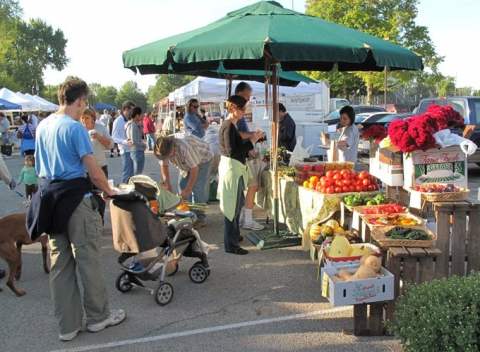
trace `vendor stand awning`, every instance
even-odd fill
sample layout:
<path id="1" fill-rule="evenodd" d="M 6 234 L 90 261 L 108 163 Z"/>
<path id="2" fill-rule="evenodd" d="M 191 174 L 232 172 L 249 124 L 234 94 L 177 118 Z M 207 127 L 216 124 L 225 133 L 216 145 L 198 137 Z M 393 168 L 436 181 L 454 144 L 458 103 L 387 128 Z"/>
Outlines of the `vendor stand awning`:
<path id="1" fill-rule="evenodd" d="M 422 58 L 409 50 L 398 45 L 347 27 L 283 8 L 280 4 L 274 1 L 261 1 L 254 4 L 229 13 L 223 18 L 201 28 L 150 43 L 123 53 L 124 66 L 142 74 L 200 72 L 207 70 L 216 70 L 220 67 L 230 70 L 235 69 L 264 70 L 273 72 L 267 77 L 272 85 L 272 147 L 271 158 L 275 181 L 273 184 L 274 208 L 278 208 L 278 180 L 277 169 L 279 116 L 278 107 L 278 72 L 283 71 L 309 70 L 329 71 L 335 68 L 339 71 L 423 70 Z M 275 232 L 278 232 L 277 216 L 274 220 Z"/>
<path id="2" fill-rule="evenodd" d="M 15 104 L 3 99 L 0 99 L 0 110 L 21 110 L 21 106 L 17 104 Z"/>
<path id="3" fill-rule="evenodd" d="M 118 109 L 114 106 L 110 104 L 101 102 L 99 102 L 95 104 L 94 107 L 95 110 L 100 111 L 106 110 L 113 111 L 117 110 Z"/>
<path id="4" fill-rule="evenodd" d="M 183 105 L 189 99 L 194 97 L 202 101 L 214 103 L 219 103 L 225 101 L 227 85 L 227 83 L 224 79 L 220 79 L 203 77 L 197 77 L 197 78 L 185 85 L 177 89 L 169 95 L 170 101 L 174 101 L 178 105 Z M 280 96 L 291 96 L 295 95 L 299 96 L 304 95 L 319 94 L 329 89 L 327 84 L 321 81 L 314 83 L 309 83 L 301 82 L 295 87 L 282 86 L 279 88 L 280 92 Z M 254 81 L 246 81 L 252 88 L 252 97 L 265 97 L 265 84 Z M 233 88 L 241 81 L 235 80 L 231 82 Z"/>

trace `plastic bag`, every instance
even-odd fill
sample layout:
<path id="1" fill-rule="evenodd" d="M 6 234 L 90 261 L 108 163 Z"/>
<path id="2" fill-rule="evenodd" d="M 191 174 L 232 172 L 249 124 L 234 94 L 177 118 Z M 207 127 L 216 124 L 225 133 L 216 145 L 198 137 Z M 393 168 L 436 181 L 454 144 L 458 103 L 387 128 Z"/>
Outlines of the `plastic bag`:
<path id="1" fill-rule="evenodd" d="M 293 151 L 294 152 L 288 153 L 292 155 L 290 156 L 289 166 L 292 166 L 301 162 L 303 162 L 304 159 L 309 157 L 312 149 L 313 145 L 308 146 L 307 148 L 303 148 L 302 144 L 303 140 L 303 136 L 298 136 L 296 145 Z"/>
<path id="2" fill-rule="evenodd" d="M 462 137 L 453 133 L 448 129 L 443 130 L 439 131 L 433 135 L 435 139 L 437 144 L 443 148 L 448 146 L 459 145 L 462 150 L 467 156 L 471 155 L 475 153 L 477 149 L 477 145 L 472 141 Z"/>

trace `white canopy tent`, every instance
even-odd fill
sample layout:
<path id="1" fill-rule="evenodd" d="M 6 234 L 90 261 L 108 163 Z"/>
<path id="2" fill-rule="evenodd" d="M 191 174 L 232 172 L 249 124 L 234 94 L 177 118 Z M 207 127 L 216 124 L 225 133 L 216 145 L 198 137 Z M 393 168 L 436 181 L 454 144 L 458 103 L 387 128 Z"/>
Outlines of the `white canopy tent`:
<path id="1" fill-rule="evenodd" d="M 50 102 L 47 100 L 39 96 L 33 96 L 27 93 L 26 96 L 30 97 L 39 103 L 44 107 L 42 110 L 43 111 L 48 112 L 55 111 L 57 110 L 59 106 Z"/>
<path id="2" fill-rule="evenodd" d="M 22 110 L 24 111 L 28 110 L 29 111 L 46 111 L 48 110 L 44 110 L 50 108 L 45 103 L 37 101 L 37 100 L 33 98 L 34 97 L 28 94 L 24 94 L 20 92 L 15 93 L 22 98 L 23 98 L 29 101 L 31 105 L 30 105 L 28 109 L 23 108 L 23 104 L 22 106 Z"/>
<path id="3" fill-rule="evenodd" d="M 214 78 L 198 77 L 191 82 L 177 89 L 173 92 L 169 94 L 169 100 L 175 102 L 176 105 L 184 105 L 190 98 L 196 98 L 202 101 L 214 103 L 220 103 L 226 100 L 227 88 L 227 80 Z M 329 87 L 325 82 L 311 83 L 307 83 L 301 82 L 295 87 L 279 86 L 280 97 L 296 95 L 310 95 L 317 94 L 324 95 L 325 92 L 329 92 Z M 246 81 L 252 88 L 252 100 L 259 99 L 264 99 L 265 91 L 265 87 L 264 83 L 253 81 Z M 234 80 L 232 84 L 233 89 L 241 80 Z M 330 102 L 326 101 L 327 106 Z"/>
<path id="4" fill-rule="evenodd" d="M 1 90 L 0 88 L 0 98 L 8 101 L 22 106 L 22 111 L 34 111 L 38 110 L 38 104 L 33 102 L 26 98 L 17 94 L 10 90 L 6 88 L 2 88 Z"/>

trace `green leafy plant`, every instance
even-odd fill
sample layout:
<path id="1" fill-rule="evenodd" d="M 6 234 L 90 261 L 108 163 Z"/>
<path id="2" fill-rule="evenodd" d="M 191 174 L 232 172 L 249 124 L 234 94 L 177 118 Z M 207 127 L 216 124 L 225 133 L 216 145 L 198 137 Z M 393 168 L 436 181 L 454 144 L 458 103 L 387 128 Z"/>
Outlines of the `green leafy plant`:
<path id="1" fill-rule="evenodd" d="M 480 274 L 476 273 L 467 277 L 453 277 L 408 287 L 405 294 L 401 297 L 397 303 L 394 321 L 389 326 L 389 330 L 400 338 L 407 352 L 419 351 L 426 352 L 471 352 L 480 350 Z"/>

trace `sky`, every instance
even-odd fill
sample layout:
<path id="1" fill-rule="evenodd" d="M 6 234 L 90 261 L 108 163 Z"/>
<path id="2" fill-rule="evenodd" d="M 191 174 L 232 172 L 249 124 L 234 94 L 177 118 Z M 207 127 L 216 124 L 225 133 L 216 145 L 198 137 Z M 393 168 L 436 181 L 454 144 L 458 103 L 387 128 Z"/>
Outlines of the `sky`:
<path id="1" fill-rule="evenodd" d="M 66 53 L 70 60 L 68 66 L 61 72 L 48 69 L 45 74 L 46 84 L 59 84 L 67 75 L 76 75 L 90 83 L 94 82 L 119 87 L 128 80 L 135 80 L 143 91 L 155 82 L 154 75 L 136 75 L 122 66 L 122 52 L 165 37 L 198 28 L 222 17 L 228 12 L 256 2 L 256 0 L 85 0 L 81 1 L 61 0 L 20 0 L 19 2 L 24 11 L 24 18 L 41 18 L 49 24 L 62 30 L 68 40 Z M 427 27 L 438 53 L 446 58 L 440 67 L 442 73 L 456 78 L 457 86 L 469 86 L 480 90 L 480 69 L 477 65 L 480 57 L 480 0 L 419 0 L 417 23 Z M 305 0 L 277 0 L 285 7 L 304 13 Z"/>

